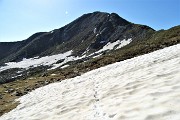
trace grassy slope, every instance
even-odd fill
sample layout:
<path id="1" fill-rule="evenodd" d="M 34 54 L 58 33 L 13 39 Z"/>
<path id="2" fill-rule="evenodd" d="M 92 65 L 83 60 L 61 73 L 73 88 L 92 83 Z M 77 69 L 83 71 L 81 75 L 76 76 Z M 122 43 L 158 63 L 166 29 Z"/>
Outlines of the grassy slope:
<path id="1" fill-rule="evenodd" d="M 173 45 L 180 43 L 180 26 L 176 26 L 168 30 L 163 30 L 156 32 L 150 34 L 152 35 L 146 38 L 148 39 L 139 40 L 132 43 L 120 49 L 113 52 L 106 53 L 102 56 L 88 61 L 86 62 L 79 63 L 68 67 L 64 69 L 59 69 L 51 71 L 46 75 L 47 76 L 41 77 L 43 76 L 38 74 L 32 77 L 25 80 L 20 80 L 0 85 L 0 112 L 0 116 L 16 107 L 19 104 L 16 102 L 14 102 L 15 99 L 37 88 L 48 84 L 54 82 L 60 81 L 69 78 L 74 77 L 91 70 L 116 62 L 131 58 L 140 55 L 144 54 Z M 8 90 L 10 90 L 13 89 L 12 91 L 8 92 Z M 55 75 L 51 76 L 53 75 L 51 74 L 57 74 Z"/>

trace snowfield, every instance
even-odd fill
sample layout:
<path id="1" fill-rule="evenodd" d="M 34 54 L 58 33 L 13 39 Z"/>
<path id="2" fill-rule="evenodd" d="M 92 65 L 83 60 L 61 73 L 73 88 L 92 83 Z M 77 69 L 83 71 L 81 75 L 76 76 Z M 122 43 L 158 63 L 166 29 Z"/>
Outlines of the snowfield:
<path id="1" fill-rule="evenodd" d="M 20 104 L 17 108 L 6 114 L 0 117 L 0 120 L 180 120 L 180 48 L 180 44 L 173 46 L 144 55 L 113 64 L 91 71 L 80 76 L 57 83 L 54 83 L 37 89 L 24 96 L 19 98 Z"/>

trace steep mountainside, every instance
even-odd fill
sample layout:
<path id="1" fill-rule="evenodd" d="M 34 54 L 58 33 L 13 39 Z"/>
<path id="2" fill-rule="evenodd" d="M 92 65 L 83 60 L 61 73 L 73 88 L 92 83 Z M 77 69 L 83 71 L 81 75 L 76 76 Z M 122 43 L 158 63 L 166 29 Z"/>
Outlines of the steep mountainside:
<path id="1" fill-rule="evenodd" d="M 54 30 L 49 32 L 40 33 L 36 33 L 26 40 L 18 42 L 4 43 L 0 43 L 0 48 L 1 46 L 0 52 L 3 54 L 0 54 L 0 59 L 1 63 L 5 62 L 14 61 L 19 61 L 25 58 L 31 58 L 37 56 L 43 56 L 61 53 L 63 53 L 73 49 L 73 55 L 77 56 L 81 56 L 82 53 L 89 49 L 89 53 L 96 51 L 100 49 L 109 42 L 114 42 L 118 40 L 122 40 L 131 38 L 133 40 L 146 37 L 147 33 L 153 31 L 150 27 L 142 25 L 133 24 L 118 16 L 117 14 L 113 13 L 112 14 L 99 12 L 95 12 L 93 13 L 85 14 L 77 19 L 71 23 L 59 29 Z"/>
<path id="2" fill-rule="evenodd" d="M 7 58 L 5 57 L 13 56 L 15 54 L 25 46 L 29 44 L 32 40 L 41 35 L 45 33 L 43 32 L 39 33 L 37 33 L 33 35 L 27 39 L 22 41 L 16 42 L 0 42 L 0 54 L 1 52 L 0 56 L 0 60 L 5 59 Z M 7 61 L 9 61 L 8 58 Z"/>

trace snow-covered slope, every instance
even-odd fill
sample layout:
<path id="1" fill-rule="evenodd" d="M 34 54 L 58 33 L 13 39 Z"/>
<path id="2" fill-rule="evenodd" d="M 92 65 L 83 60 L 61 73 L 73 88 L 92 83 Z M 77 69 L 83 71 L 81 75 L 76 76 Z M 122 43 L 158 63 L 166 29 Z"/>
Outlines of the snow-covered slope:
<path id="1" fill-rule="evenodd" d="M 144 55 L 100 68 L 89 72 L 81 76 L 55 83 L 39 88 L 28 94 L 18 99 L 21 104 L 15 109 L 1 117 L 0 120 L 112 120 L 180 120 L 180 103 L 179 105 L 180 97 L 180 44 L 173 46 Z"/>

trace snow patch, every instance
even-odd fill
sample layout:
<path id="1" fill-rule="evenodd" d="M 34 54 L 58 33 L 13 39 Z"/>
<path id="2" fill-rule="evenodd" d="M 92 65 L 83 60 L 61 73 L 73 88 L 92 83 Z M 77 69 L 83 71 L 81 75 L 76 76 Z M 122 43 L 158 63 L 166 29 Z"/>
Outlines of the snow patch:
<path id="1" fill-rule="evenodd" d="M 51 74 L 51 76 L 56 76 L 56 74 Z"/>
<path id="2" fill-rule="evenodd" d="M 80 57 L 76 56 L 78 57 L 72 56 L 66 57 L 64 61 L 60 63 L 56 64 L 51 65 L 53 66 L 53 67 L 47 70 L 52 70 L 57 68 L 68 62 L 73 61 L 75 61 L 86 57 L 86 55 L 84 55 Z"/>
<path id="3" fill-rule="evenodd" d="M 12 78 L 16 78 L 22 76 L 22 74 L 19 75 L 11 77 Z"/>
<path id="4" fill-rule="evenodd" d="M 121 40 L 118 40 L 112 43 L 110 42 L 107 43 L 103 48 L 96 52 L 97 53 L 104 52 L 102 51 L 110 50 L 114 49 L 115 46 L 120 45 L 115 49 L 118 49 L 125 46 L 131 42 L 133 40 L 130 38 L 126 40 L 125 39 L 120 41 Z"/>
<path id="5" fill-rule="evenodd" d="M 61 67 L 62 69 L 68 67 L 70 65 L 65 65 Z"/>
<path id="6" fill-rule="evenodd" d="M 126 40 L 125 39 L 121 41 L 120 42 L 119 46 L 115 49 L 119 49 L 127 45 L 132 42 L 132 39 L 131 38 Z"/>
<path id="7" fill-rule="evenodd" d="M 92 57 L 95 58 L 100 57 L 102 54 L 98 54 L 98 55 Z"/>
<path id="8" fill-rule="evenodd" d="M 97 32 L 97 28 L 94 28 L 94 32 L 93 30 L 94 34 Z"/>
<path id="9" fill-rule="evenodd" d="M 54 64 L 55 63 L 59 60 L 64 59 L 71 55 L 72 51 L 73 50 L 66 52 L 62 54 L 53 55 L 51 56 L 47 56 L 39 58 L 38 57 L 26 59 L 25 57 L 22 61 L 18 62 L 10 62 L 6 63 L 6 66 L 0 68 L 0 72 L 8 69 L 15 68 L 23 68 L 27 69 L 31 67 L 35 67 L 43 65 L 43 66 L 50 65 Z"/>

